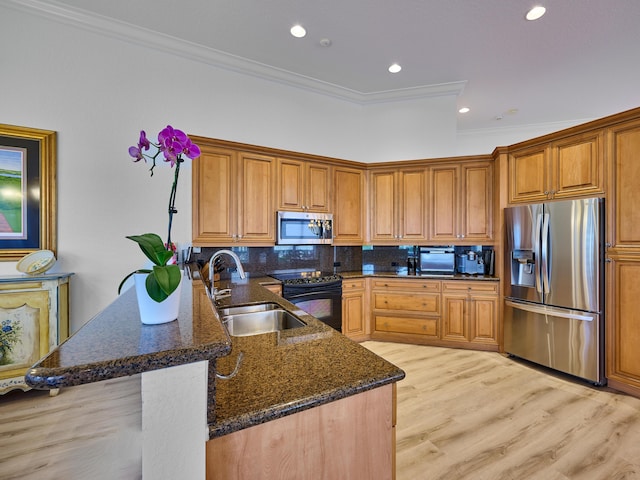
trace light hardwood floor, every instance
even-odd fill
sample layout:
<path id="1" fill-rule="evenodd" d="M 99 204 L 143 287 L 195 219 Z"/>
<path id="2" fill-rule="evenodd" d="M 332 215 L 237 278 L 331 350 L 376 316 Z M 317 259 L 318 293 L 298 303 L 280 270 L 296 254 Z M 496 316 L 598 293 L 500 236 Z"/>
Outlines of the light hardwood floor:
<path id="1" fill-rule="evenodd" d="M 397 480 L 466 479 L 481 480 L 640 479 L 640 400 L 581 382 L 494 353 L 366 341 L 364 346 L 404 369 L 408 376 L 398 384 Z M 59 396 L 50 398 L 45 392 L 12 392 L 0 398 L 0 479 L 128 480 L 140 478 L 140 378 L 136 376 L 61 390 Z"/>
<path id="2" fill-rule="evenodd" d="M 140 375 L 62 389 L 56 397 L 50 397 L 46 391 L 13 391 L 0 397 L 0 480 L 43 480 L 131 480 L 141 478 L 141 414 Z"/>
<path id="3" fill-rule="evenodd" d="M 593 387 L 586 383 L 494 353 L 377 342 L 364 342 L 366 347 L 405 370 L 406 379 L 398 383 L 397 444 L 397 480 L 427 479 L 484 480 L 539 479 L 543 480 L 578 479 L 610 480 L 615 479 L 640 479 L 640 399 L 613 392 L 609 389 Z"/>

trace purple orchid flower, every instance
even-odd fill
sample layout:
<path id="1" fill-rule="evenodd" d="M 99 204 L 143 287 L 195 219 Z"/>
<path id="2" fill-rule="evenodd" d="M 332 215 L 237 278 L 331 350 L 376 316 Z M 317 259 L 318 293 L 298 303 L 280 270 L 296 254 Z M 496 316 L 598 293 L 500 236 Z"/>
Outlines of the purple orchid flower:
<path id="1" fill-rule="evenodd" d="M 146 158 L 144 157 L 143 150 L 148 151 L 150 147 L 150 142 L 146 137 L 146 133 L 143 129 L 140 133 L 139 141 L 137 146 L 131 146 L 128 151 L 130 156 L 134 158 L 134 162 L 137 162 L 144 159 L 146 163 Z"/>

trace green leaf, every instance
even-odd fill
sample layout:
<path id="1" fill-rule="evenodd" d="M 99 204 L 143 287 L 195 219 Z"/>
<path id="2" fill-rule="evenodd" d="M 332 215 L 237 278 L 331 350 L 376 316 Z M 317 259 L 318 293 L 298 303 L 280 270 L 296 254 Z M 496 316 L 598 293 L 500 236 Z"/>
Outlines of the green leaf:
<path id="1" fill-rule="evenodd" d="M 165 300 L 168 296 L 160 287 L 157 281 L 155 276 L 152 274 L 148 274 L 145 284 L 147 292 L 152 299 L 157 302 L 161 302 Z"/>
<path id="2" fill-rule="evenodd" d="M 145 233 L 147 234 L 128 236 L 126 238 L 137 242 L 146 257 L 156 265 L 165 265 L 168 260 L 174 254 L 167 250 L 162 240 L 157 234 L 151 233 Z"/>
<path id="3" fill-rule="evenodd" d="M 167 265 L 163 266 L 153 266 L 153 275 L 160 289 L 167 295 L 169 295 L 175 291 L 179 284 L 181 279 L 181 273 L 179 267 L 176 265 Z"/>

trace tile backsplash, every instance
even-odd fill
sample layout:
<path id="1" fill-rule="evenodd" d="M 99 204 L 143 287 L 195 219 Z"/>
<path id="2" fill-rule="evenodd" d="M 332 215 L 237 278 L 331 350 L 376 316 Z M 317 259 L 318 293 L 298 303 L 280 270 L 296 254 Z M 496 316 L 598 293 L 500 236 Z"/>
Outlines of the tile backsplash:
<path id="1" fill-rule="evenodd" d="M 193 254 L 192 259 L 202 265 L 217 251 L 223 249 L 230 249 L 238 255 L 246 272 L 253 276 L 262 276 L 278 270 L 315 270 L 338 273 L 349 271 L 382 272 L 407 273 L 407 259 L 418 255 L 419 247 L 411 245 L 399 246 L 370 246 L 336 247 L 328 245 L 310 245 L 288 246 L 258 247 L 237 247 L 202 248 L 200 253 Z M 221 256 L 227 269 L 222 275 L 223 278 L 230 278 L 235 270 L 235 264 L 229 256 Z M 490 247 L 475 246 L 455 247 L 456 257 L 469 251 L 475 251 L 479 253 Z"/>

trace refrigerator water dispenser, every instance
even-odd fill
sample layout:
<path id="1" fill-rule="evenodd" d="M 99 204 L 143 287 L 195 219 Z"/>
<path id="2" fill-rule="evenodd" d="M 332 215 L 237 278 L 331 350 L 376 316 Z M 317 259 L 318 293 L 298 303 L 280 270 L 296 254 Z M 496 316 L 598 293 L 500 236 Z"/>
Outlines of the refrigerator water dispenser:
<path id="1" fill-rule="evenodd" d="M 535 286 L 535 258 L 533 250 L 515 250 L 512 252 L 511 273 L 511 284 L 514 285 L 531 287 Z"/>

